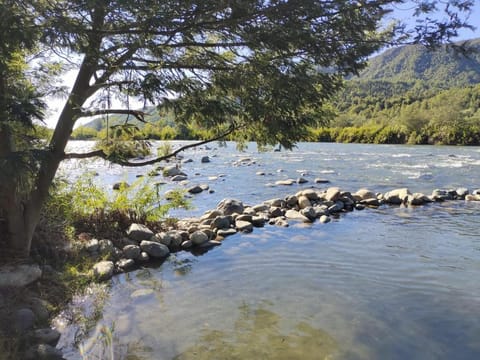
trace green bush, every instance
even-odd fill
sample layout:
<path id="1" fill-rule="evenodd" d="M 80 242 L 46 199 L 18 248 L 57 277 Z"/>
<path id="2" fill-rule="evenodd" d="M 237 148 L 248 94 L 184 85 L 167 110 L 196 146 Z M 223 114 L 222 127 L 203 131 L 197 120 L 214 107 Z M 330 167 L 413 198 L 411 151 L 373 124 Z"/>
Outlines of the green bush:
<path id="1" fill-rule="evenodd" d="M 171 209 L 183 207 L 187 209 L 189 205 L 181 191 L 175 191 L 169 194 L 168 201 L 161 195 L 159 185 L 151 183 L 148 177 L 139 178 L 129 186 L 124 182 L 117 191 L 109 192 L 95 183 L 93 173 L 87 173 L 79 178 L 75 183 L 69 184 L 63 181 L 59 183 L 52 192 L 50 199 L 44 210 L 45 217 L 52 224 L 63 218 L 63 224 L 67 223 L 77 232 L 90 232 L 100 235 L 106 235 L 122 232 L 132 223 L 154 224 L 165 219 Z"/>

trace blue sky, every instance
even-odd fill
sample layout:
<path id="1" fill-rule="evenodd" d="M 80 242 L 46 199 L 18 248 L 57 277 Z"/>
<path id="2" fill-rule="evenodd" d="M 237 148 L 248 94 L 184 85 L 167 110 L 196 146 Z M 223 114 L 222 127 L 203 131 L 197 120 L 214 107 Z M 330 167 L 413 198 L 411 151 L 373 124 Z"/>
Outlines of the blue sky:
<path id="1" fill-rule="evenodd" d="M 458 40 L 463 40 L 475 38 L 480 37 L 480 1 L 476 0 L 475 3 L 472 14 L 470 16 L 468 22 L 477 29 L 473 30 L 464 29 L 460 32 Z M 389 16 L 389 18 L 401 21 L 409 25 L 414 25 L 414 18 L 412 17 L 414 5 L 410 2 L 400 5 L 394 6 L 394 11 Z M 438 15 L 439 17 L 443 17 L 441 10 Z M 439 1 L 439 7 L 442 8 L 442 2 Z"/>

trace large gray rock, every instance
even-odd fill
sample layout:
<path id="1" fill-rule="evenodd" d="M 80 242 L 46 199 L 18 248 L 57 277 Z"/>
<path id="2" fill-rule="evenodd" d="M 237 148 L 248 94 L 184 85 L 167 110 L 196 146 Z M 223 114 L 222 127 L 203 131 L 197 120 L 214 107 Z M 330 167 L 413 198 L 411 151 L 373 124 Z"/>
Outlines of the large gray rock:
<path id="1" fill-rule="evenodd" d="M 164 241 L 169 242 L 169 247 L 174 248 L 180 247 L 183 241 L 185 240 L 182 235 L 182 232 L 177 230 L 171 230 L 166 233 L 165 232 Z"/>
<path id="2" fill-rule="evenodd" d="M 298 205 L 300 209 L 304 209 L 312 206 L 311 202 L 307 196 L 302 195 L 298 197 Z"/>
<path id="3" fill-rule="evenodd" d="M 311 222 L 311 220 L 297 211 L 295 210 L 291 209 L 286 211 L 285 216 L 288 219 L 298 220 L 304 222 Z"/>
<path id="4" fill-rule="evenodd" d="M 353 193 L 354 197 L 358 197 L 359 200 L 364 200 L 376 198 L 376 195 L 371 191 L 367 189 L 363 188 L 361 189 L 360 189 L 355 193 L 354 194 Z"/>
<path id="5" fill-rule="evenodd" d="M 225 237 L 233 235 L 237 233 L 237 230 L 233 228 L 228 228 L 230 229 L 219 229 L 217 232 L 217 236 L 225 238 L 223 237 Z"/>
<path id="6" fill-rule="evenodd" d="M 278 207 L 271 207 L 268 212 L 269 216 L 273 218 L 276 218 L 284 215 L 284 210 L 282 208 Z"/>
<path id="7" fill-rule="evenodd" d="M 126 259 L 131 259 L 135 260 L 135 259 L 139 258 L 141 251 L 140 247 L 136 245 L 126 245 L 123 249 L 123 254 Z"/>
<path id="8" fill-rule="evenodd" d="M 271 199 L 264 202 L 264 203 L 270 207 L 281 207 L 285 206 L 285 200 L 280 198 L 274 198 L 276 199 Z M 255 207 L 254 208 L 255 210 Z"/>
<path id="9" fill-rule="evenodd" d="M 99 240 L 94 238 L 92 239 L 91 239 L 85 244 L 85 248 L 89 253 L 93 254 L 98 252 L 100 247 Z"/>
<path id="10" fill-rule="evenodd" d="M 252 219 L 252 223 L 254 227 L 263 227 L 267 221 L 268 219 L 266 217 L 262 216 L 253 216 Z"/>
<path id="11" fill-rule="evenodd" d="M 299 200 L 297 196 L 295 195 L 290 195 L 285 198 L 285 202 L 287 207 L 295 207 L 298 203 Z"/>
<path id="12" fill-rule="evenodd" d="M 110 279 L 113 275 L 114 267 L 114 263 L 111 261 L 100 261 L 93 266 L 93 272 L 94 276 L 97 280 L 102 281 Z"/>
<path id="13" fill-rule="evenodd" d="M 186 191 L 192 194 L 197 194 L 203 192 L 204 190 L 200 185 L 196 185 L 191 187 Z"/>
<path id="14" fill-rule="evenodd" d="M 149 240 L 154 234 L 149 228 L 144 225 L 135 223 L 134 224 L 133 222 L 127 231 L 127 235 L 132 239 L 138 242 L 139 242 L 143 240 Z"/>
<path id="15" fill-rule="evenodd" d="M 306 207 L 308 208 L 301 209 L 300 212 L 303 216 L 307 217 L 312 222 L 318 217 L 317 214 L 316 210 L 312 207 Z"/>
<path id="16" fill-rule="evenodd" d="M 268 211 L 269 207 L 268 205 L 264 204 L 259 204 L 252 207 L 252 209 L 257 213 L 261 212 L 265 212 Z"/>
<path id="17" fill-rule="evenodd" d="M 457 188 L 456 191 L 457 197 L 462 200 L 465 199 L 466 195 L 470 194 L 469 193 L 469 190 L 466 188 Z"/>
<path id="18" fill-rule="evenodd" d="M 421 193 L 415 193 L 412 195 L 408 195 L 407 197 L 407 201 L 408 205 L 419 206 L 417 205 L 422 205 L 429 202 L 432 202 L 432 200 L 425 195 Z"/>
<path id="19" fill-rule="evenodd" d="M 328 208 L 328 212 L 330 213 L 334 213 L 342 211 L 344 209 L 345 205 L 343 202 L 338 200 L 339 201 L 335 201 L 335 203 L 329 207 Z"/>
<path id="20" fill-rule="evenodd" d="M 231 217 L 229 216 L 219 216 L 215 218 L 211 224 L 212 229 L 213 228 L 222 229 L 226 229 L 230 227 L 231 223 Z"/>
<path id="21" fill-rule="evenodd" d="M 103 254 L 113 254 L 114 250 L 114 245 L 112 241 L 108 239 L 101 239 L 103 240 L 99 240 L 99 252 Z"/>
<path id="22" fill-rule="evenodd" d="M 238 200 L 234 199 L 223 199 L 217 206 L 217 210 L 221 211 L 224 215 L 231 215 L 235 213 L 240 214 L 242 214 L 244 210 L 244 206 L 242 202 Z"/>
<path id="23" fill-rule="evenodd" d="M 195 245 L 200 245 L 207 242 L 209 239 L 208 235 L 204 232 L 199 230 L 200 231 L 196 231 L 191 234 L 190 237 L 191 242 Z"/>
<path id="24" fill-rule="evenodd" d="M 466 201 L 480 201 L 480 195 L 478 194 L 467 194 L 465 198 Z"/>
<path id="25" fill-rule="evenodd" d="M 28 285 L 34 282 L 40 278 L 42 274 L 40 267 L 36 264 L 21 264 L 17 265 L 5 265 L 0 267 L 0 288 L 7 287 L 23 287 Z"/>
<path id="26" fill-rule="evenodd" d="M 314 189 L 306 189 L 301 191 L 296 194 L 297 197 L 304 196 L 308 198 L 309 200 L 314 201 L 319 199 L 318 192 Z"/>
<path id="27" fill-rule="evenodd" d="M 201 159 L 201 163 L 209 163 L 210 161 L 210 160 L 209 156 L 203 156 Z"/>
<path id="28" fill-rule="evenodd" d="M 238 220 L 235 222 L 235 226 L 238 231 L 243 232 L 252 232 L 253 230 L 253 224 L 250 222 L 242 220 Z"/>
<path id="29" fill-rule="evenodd" d="M 384 200 L 386 203 L 393 204 L 399 204 L 403 203 L 407 201 L 409 195 L 412 195 L 408 188 L 401 188 L 399 189 L 395 189 L 384 194 Z"/>
<path id="30" fill-rule="evenodd" d="M 133 268 L 135 265 L 135 261 L 132 259 L 119 259 L 116 264 L 118 268 L 122 269 L 122 270 L 126 271 Z"/>
<path id="31" fill-rule="evenodd" d="M 327 201 L 331 201 L 335 202 L 336 201 L 340 198 L 341 194 L 340 188 L 336 187 L 331 187 L 329 188 L 328 188 L 324 196 Z"/>
<path id="32" fill-rule="evenodd" d="M 158 258 L 167 258 L 170 253 L 169 248 L 166 246 L 160 243 L 152 241 L 144 240 L 140 243 L 141 250 L 145 252 L 151 257 Z"/>

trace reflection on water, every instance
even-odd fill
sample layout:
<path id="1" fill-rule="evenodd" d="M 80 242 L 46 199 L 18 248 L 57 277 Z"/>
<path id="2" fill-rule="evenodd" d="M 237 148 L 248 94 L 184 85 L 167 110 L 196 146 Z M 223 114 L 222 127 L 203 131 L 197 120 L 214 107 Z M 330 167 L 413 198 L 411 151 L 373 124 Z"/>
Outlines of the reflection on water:
<path id="1" fill-rule="evenodd" d="M 250 359 L 281 360 L 300 359 L 313 360 L 330 359 L 337 350 L 336 341 L 327 333 L 321 329 L 317 329 L 304 322 L 298 322 L 290 332 L 282 331 L 281 316 L 266 308 L 262 305 L 258 307 L 253 307 L 243 303 L 240 309 L 240 314 L 233 327 L 230 331 L 212 330 L 204 330 L 195 344 L 174 358 L 176 360 L 185 360 L 194 359 L 199 360 L 228 359 L 237 360 Z"/>

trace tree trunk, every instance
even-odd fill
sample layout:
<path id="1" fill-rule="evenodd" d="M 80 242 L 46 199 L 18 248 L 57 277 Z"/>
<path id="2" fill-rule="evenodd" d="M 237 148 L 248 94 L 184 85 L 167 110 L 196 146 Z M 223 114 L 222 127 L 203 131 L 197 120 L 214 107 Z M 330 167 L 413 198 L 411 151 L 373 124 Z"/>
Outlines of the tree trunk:
<path id="1" fill-rule="evenodd" d="M 15 201 L 14 199 L 6 200 L 4 196 L 0 205 L 0 207 L 6 216 L 3 219 L 3 228 L 1 233 L 2 241 L 6 244 L 6 248 L 2 252 L 10 256 L 17 257 L 28 257 L 30 251 L 31 243 L 36 224 L 31 221 L 29 216 L 26 215 L 27 213 L 25 206 L 22 201 Z"/>

